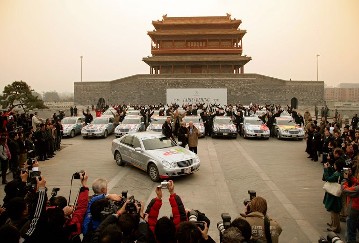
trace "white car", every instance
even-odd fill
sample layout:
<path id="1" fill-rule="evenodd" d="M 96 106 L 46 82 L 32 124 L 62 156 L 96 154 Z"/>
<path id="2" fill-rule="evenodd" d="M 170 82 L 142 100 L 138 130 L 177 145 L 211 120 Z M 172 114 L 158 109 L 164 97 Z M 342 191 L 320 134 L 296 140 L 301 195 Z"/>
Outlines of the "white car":
<path id="1" fill-rule="evenodd" d="M 216 116 L 213 118 L 212 137 L 212 138 L 221 136 L 222 137 L 230 137 L 237 138 L 237 131 L 236 127 L 233 123 L 230 116 Z"/>
<path id="2" fill-rule="evenodd" d="M 292 139 L 303 140 L 305 135 L 304 129 L 300 126 L 296 124 L 294 120 L 290 117 L 284 117 L 280 116 L 282 117 L 276 117 L 276 118 L 273 125 L 274 125 L 274 134 L 278 139 L 289 138 L 287 139 Z"/>
<path id="3" fill-rule="evenodd" d="M 115 160 L 118 165 L 123 166 L 126 162 L 148 173 L 152 181 L 158 181 L 161 179 L 166 179 L 173 177 L 191 174 L 199 170 L 200 164 L 200 159 L 196 154 L 184 148 L 177 145 L 173 140 L 166 138 L 163 134 L 154 132 L 143 132 L 139 133 L 128 134 L 120 138 L 113 140 L 111 150 Z"/>
<path id="4" fill-rule="evenodd" d="M 126 134 L 142 131 L 144 131 L 144 124 L 142 121 L 142 116 L 134 115 L 126 115 L 124 119 L 115 129 L 115 135 L 116 137 L 120 137 Z"/>
<path id="5" fill-rule="evenodd" d="M 146 131 L 161 132 L 162 132 L 162 125 L 166 122 L 167 118 L 166 116 L 152 116 L 151 118 L 151 122 L 147 128 Z"/>
<path id="6" fill-rule="evenodd" d="M 263 121 L 256 116 L 251 116 L 253 117 L 244 117 L 243 120 L 242 130 L 242 134 L 244 138 L 253 137 L 269 139 L 270 135 L 270 131 L 268 127 L 263 122 Z"/>
<path id="7" fill-rule="evenodd" d="M 81 117 L 66 117 L 62 119 L 61 124 L 62 122 L 63 132 L 63 137 L 69 137 L 73 138 L 74 137 L 78 134 L 81 134 L 81 130 L 84 124 L 84 119 Z"/>
<path id="8" fill-rule="evenodd" d="M 81 134 L 83 138 L 92 137 L 102 137 L 106 138 L 108 135 L 113 133 L 114 131 L 114 117 L 112 116 L 100 116 L 102 117 L 97 117 L 89 124 L 82 128 L 81 133 Z"/>

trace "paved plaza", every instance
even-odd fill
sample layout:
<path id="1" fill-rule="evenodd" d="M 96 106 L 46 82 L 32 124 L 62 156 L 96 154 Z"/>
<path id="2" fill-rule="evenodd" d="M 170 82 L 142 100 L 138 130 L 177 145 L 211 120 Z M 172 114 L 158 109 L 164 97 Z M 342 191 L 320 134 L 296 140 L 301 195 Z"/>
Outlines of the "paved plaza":
<path id="1" fill-rule="evenodd" d="M 305 147 L 305 141 L 287 141 L 271 138 L 267 140 L 246 140 L 242 138 L 232 139 L 214 139 L 207 137 L 199 140 L 198 153 L 201 160 L 200 170 L 195 174 L 174 179 L 175 185 L 175 191 L 182 199 L 186 208 L 198 209 L 206 214 L 211 221 L 210 234 L 218 243 L 219 238 L 216 226 L 222 212 L 229 212 L 233 220 L 244 210 L 243 201 L 248 197 L 247 190 L 254 190 L 267 200 L 269 206 L 268 215 L 279 222 L 283 229 L 279 242 L 317 242 L 320 235 L 326 235 L 326 225 L 330 217 L 324 208 L 322 201 L 324 195 L 322 177 L 322 165 L 317 162 L 313 162 L 306 158 Z M 111 142 L 116 137 L 112 135 L 105 139 L 84 139 L 80 136 L 70 139 L 63 139 L 62 143 L 63 147 L 53 159 L 40 163 L 42 173 L 47 181 L 47 186 L 50 190 L 54 187 L 61 187 L 59 194 L 67 197 L 70 189 L 70 180 L 73 173 L 82 169 L 88 172 L 90 182 L 99 177 L 106 178 L 109 182 L 110 192 L 121 194 L 121 190 L 126 190 L 137 199 L 147 204 L 155 195 L 155 188 L 158 184 L 151 181 L 147 174 L 131 166 L 120 167 L 116 165 L 111 152 Z M 169 193 L 164 191 L 163 204 L 159 215 L 170 215 L 171 211 L 168 199 Z M 74 181 L 72 201 L 80 183 Z M 1 201 L 4 195 L 2 184 L 0 195 Z M 345 228 L 342 222 L 344 233 Z"/>

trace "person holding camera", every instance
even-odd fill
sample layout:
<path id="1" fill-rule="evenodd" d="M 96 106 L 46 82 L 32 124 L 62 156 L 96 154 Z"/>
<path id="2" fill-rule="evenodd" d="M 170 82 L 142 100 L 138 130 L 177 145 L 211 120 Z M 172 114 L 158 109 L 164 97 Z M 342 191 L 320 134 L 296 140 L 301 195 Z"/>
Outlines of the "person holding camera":
<path id="1" fill-rule="evenodd" d="M 255 242 L 259 240 L 264 243 L 265 242 L 271 243 L 271 242 L 275 243 L 279 243 L 279 237 L 282 231 L 281 225 L 274 220 L 269 218 L 267 214 L 267 203 L 265 199 L 261 197 L 256 197 L 251 200 L 249 205 L 250 211 L 248 214 L 240 214 L 250 225 L 252 230 L 252 238 Z"/>
<path id="2" fill-rule="evenodd" d="M 116 194 L 108 194 L 107 191 L 107 181 L 104 179 L 99 178 L 94 181 L 92 185 L 92 188 L 95 194 L 91 199 L 88 204 L 84 220 L 82 226 L 82 232 L 85 238 L 87 234 L 93 234 L 93 233 L 101 223 L 99 220 L 93 220 L 93 218 L 91 212 L 91 205 L 95 202 L 102 199 L 106 199 L 114 201 L 119 201 L 121 200 L 121 196 Z"/>
<path id="3" fill-rule="evenodd" d="M 346 196 L 348 208 L 347 209 L 347 214 L 348 214 L 346 222 L 347 224 L 347 242 L 349 243 L 353 243 L 357 242 L 356 239 L 356 233 L 359 228 L 359 180 L 355 177 L 352 175 L 351 170 L 345 170 L 343 176 L 344 178 L 342 182 L 343 195 Z"/>

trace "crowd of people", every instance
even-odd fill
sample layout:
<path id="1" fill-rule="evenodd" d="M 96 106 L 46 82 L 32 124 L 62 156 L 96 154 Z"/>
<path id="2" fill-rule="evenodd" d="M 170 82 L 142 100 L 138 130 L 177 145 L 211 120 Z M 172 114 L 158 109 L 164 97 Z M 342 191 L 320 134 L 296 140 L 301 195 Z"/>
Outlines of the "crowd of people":
<path id="1" fill-rule="evenodd" d="M 36 113 L 30 115 L 0 114 L 1 120 L 0 152 L 3 183 L 5 187 L 6 196 L 0 214 L 0 238 L 10 242 L 48 242 L 199 242 L 214 242 L 207 232 L 211 222 L 202 212 L 185 208 L 181 199 L 174 191 L 174 182 L 170 180 L 165 188 L 156 187 L 156 196 L 147 206 L 125 195 L 109 194 L 107 190 L 107 180 L 97 178 L 92 185 L 93 195 L 89 197 L 89 190 L 87 186 L 88 176 L 85 171 L 78 173 L 82 185 L 72 207 L 64 196 L 57 196 L 53 189 L 50 199 L 47 195 L 46 180 L 39 170 L 39 162 L 51 158 L 60 147 L 62 127 L 61 123 L 64 113 L 56 114 L 50 119 L 41 120 Z M 328 230 L 340 233 L 340 220 L 347 217 L 348 239 L 355 239 L 359 212 L 359 201 L 357 157 L 359 134 L 357 116 L 353 117 L 351 126 L 347 126 L 341 131 L 341 125 L 334 117 L 333 122 L 328 122 L 325 115 L 319 125 L 309 112 L 305 112 L 303 117 L 300 113 L 288 106 L 284 108 L 278 105 L 267 105 L 262 106 L 255 104 L 244 106 L 240 104 L 223 106 L 199 104 L 190 104 L 181 106 L 160 104 L 152 106 L 131 106 L 140 111 L 146 125 L 150 123 L 155 110 L 159 110 L 157 114 L 168 118 L 163 127 L 163 135 L 173 138 L 177 137 L 184 147 L 188 145 L 190 150 L 197 153 L 198 130 L 191 121 L 187 127 L 185 120 L 186 116 L 200 115 L 204 124 L 207 135 L 211 135 L 213 117 L 218 116 L 230 116 L 239 129 L 244 116 L 254 115 L 261 111 L 259 117 L 270 129 L 274 119 L 285 112 L 291 115 L 297 124 L 304 126 L 306 132 L 308 157 L 316 162 L 321 158 L 324 168 L 323 181 L 340 181 L 344 189 L 342 196 L 338 198 L 326 193 L 324 199 L 325 208 L 332 214 Z M 282 229 L 276 221 L 268 217 L 266 200 L 261 197 L 254 197 L 248 205 L 249 210 L 232 221 L 219 231 L 221 242 L 277 242 Z M 168 190 L 170 195 L 169 200 L 172 210 L 171 217 L 159 217 L 163 190 Z M 114 115 L 120 123 L 126 116 L 128 105 L 112 106 L 117 111 Z M 14 176 L 12 182 L 6 182 L 7 165 Z M 87 111 L 84 116 L 91 120 L 91 112 Z M 72 109 L 73 117 L 77 113 Z"/>
<path id="2" fill-rule="evenodd" d="M 341 183 L 344 190 L 341 196 L 335 196 L 325 191 L 323 202 L 327 211 L 330 212 L 330 220 L 327 224 L 328 226 L 327 230 L 337 233 L 341 233 L 341 221 L 347 223 L 347 242 L 356 242 L 356 234 L 359 224 L 359 191 L 357 187 L 359 175 L 359 153 L 358 153 L 359 139 L 358 118 L 356 114 L 352 119 L 350 125 L 346 125 L 342 128 L 342 124 L 337 121 L 336 116 L 330 123 L 324 116 L 319 123 L 314 119 L 309 116 L 305 129 L 307 134 L 307 144 L 306 151 L 310 159 L 315 162 L 320 161 L 323 165 L 323 173 L 322 180 L 334 183 Z"/>
<path id="3" fill-rule="evenodd" d="M 50 191 L 46 186 L 46 179 L 39 169 L 39 163 L 52 157 L 61 144 L 61 120 L 64 114 L 55 115 L 50 119 L 43 120 L 35 113 L 29 116 L 25 115 L 9 114 L 1 122 L 1 141 L 0 146 L 1 164 L 10 165 L 13 181 L 7 182 L 5 173 L 3 180 L 6 195 L 0 211 L 0 239 L 10 242 L 138 242 L 215 242 L 207 233 L 211 222 L 201 211 L 185 209 L 180 196 L 175 193 L 173 181 L 169 181 L 166 187 L 156 187 L 156 197 L 146 206 L 124 195 L 109 194 L 107 190 L 107 181 L 103 179 L 96 179 L 92 185 L 93 195 L 89 197 L 89 190 L 87 186 L 88 176 L 85 171 L 78 173 L 81 183 L 79 192 L 72 207 L 65 197 L 56 195 L 56 190 Z M 249 211 L 235 219 L 221 231 L 221 242 L 277 242 L 281 231 L 280 225 L 274 220 L 267 217 L 267 204 L 264 198 L 256 197 L 248 205 Z M 192 151 L 196 152 L 196 146 L 193 142 L 198 136 L 198 132 L 191 121 L 188 128 L 181 119 L 187 115 L 196 115 L 199 107 L 190 105 L 183 108 L 184 112 L 179 112 L 176 106 L 166 108 L 158 106 L 159 114 L 168 116 L 170 121 L 179 124 L 177 132 L 171 128 L 170 137 L 183 135 L 188 137 L 187 143 Z M 171 216 L 158 218 L 159 213 L 162 203 L 162 190 L 168 190 L 172 212 Z M 150 107 L 139 107 L 141 113 L 149 123 L 153 112 Z M 231 108 L 212 107 L 213 111 L 207 111 L 217 115 L 223 115 Z M 19 153 L 12 153 L 13 142 L 17 147 L 24 146 Z M 117 114 L 126 116 L 126 106 Z M 182 126 L 186 129 L 185 133 L 181 132 Z M 2 171 L 6 173 L 5 165 Z M 204 111 L 203 116 L 209 115 Z M 24 138 L 18 138 L 25 134 Z"/>
<path id="4" fill-rule="evenodd" d="M 5 186 L 6 195 L 4 199 L 4 203 L 0 210 L 0 239 L 4 242 L 10 243 L 27 242 L 45 243 L 50 242 L 58 243 L 75 242 L 108 243 L 117 242 L 188 243 L 215 242 L 208 233 L 211 222 L 204 213 L 197 210 L 186 209 L 180 197 L 175 191 L 175 185 L 173 181 L 169 181 L 165 186 L 161 185 L 155 188 L 156 197 L 152 199 L 146 207 L 143 202 L 139 202 L 132 197 L 128 197 L 127 192 L 123 192 L 122 195 L 108 193 L 108 182 L 101 178 L 95 179 L 92 184 L 93 195 L 89 196 L 90 192 L 88 185 L 89 175 L 84 171 L 76 172 L 72 177 L 78 179 L 81 185 L 73 205 L 63 196 L 57 195 L 58 188 L 53 188 L 48 199 L 49 188 L 46 187 L 46 175 L 42 174 L 37 159 L 28 159 L 26 169 L 22 170 L 19 176 Z M 268 217 L 266 200 L 261 197 L 255 197 L 248 204 L 248 211 L 235 219 L 223 228 L 220 228 L 221 242 L 227 243 L 246 242 L 277 242 L 282 229 L 276 221 Z M 159 217 L 163 196 L 163 190 L 168 190 L 170 203 L 173 215 Z M 218 224 L 223 226 L 223 221 Z"/>

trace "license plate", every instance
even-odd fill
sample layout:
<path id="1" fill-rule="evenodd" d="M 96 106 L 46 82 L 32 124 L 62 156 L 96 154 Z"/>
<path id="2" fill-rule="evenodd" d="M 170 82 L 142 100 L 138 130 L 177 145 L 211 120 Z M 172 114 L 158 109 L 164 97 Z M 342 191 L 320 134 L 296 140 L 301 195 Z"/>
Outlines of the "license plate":
<path id="1" fill-rule="evenodd" d="M 185 174 L 190 174 L 191 172 L 191 168 L 185 168 L 184 171 Z"/>
<path id="2" fill-rule="evenodd" d="M 228 133 L 223 133 L 223 135 L 228 135 Z"/>

